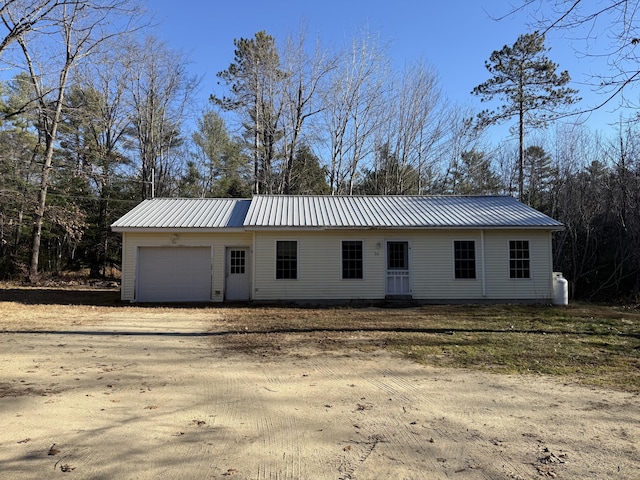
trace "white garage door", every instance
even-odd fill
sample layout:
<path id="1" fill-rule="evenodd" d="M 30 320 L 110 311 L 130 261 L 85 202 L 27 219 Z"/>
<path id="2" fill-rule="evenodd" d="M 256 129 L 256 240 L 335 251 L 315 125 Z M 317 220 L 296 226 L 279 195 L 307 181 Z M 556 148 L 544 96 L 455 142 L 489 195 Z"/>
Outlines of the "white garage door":
<path id="1" fill-rule="evenodd" d="M 138 247 L 138 271 L 136 300 L 143 302 L 178 302 L 209 301 L 211 297 L 211 249 L 207 247 Z"/>

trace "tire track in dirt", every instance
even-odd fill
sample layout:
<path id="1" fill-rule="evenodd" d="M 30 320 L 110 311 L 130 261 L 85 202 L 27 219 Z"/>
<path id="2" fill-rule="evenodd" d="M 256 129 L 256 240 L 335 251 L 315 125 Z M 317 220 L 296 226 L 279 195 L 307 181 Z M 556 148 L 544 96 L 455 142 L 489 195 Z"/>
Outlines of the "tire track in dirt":
<path id="1" fill-rule="evenodd" d="M 269 480 L 273 479 L 290 480 L 297 480 L 303 477 L 301 473 L 301 454 L 298 434 L 299 430 L 296 419 L 291 416 L 277 418 L 275 424 L 272 417 L 263 417 L 257 420 L 256 429 L 258 435 L 261 439 L 265 455 L 258 464 L 256 480 Z"/>
<path id="2" fill-rule="evenodd" d="M 299 373 L 297 366 L 292 365 L 290 370 L 279 368 L 275 371 L 269 365 L 259 369 L 260 375 L 257 380 L 258 389 L 256 393 L 262 414 L 256 420 L 255 424 L 256 434 L 262 443 L 263 453 L 260 457 L 257 469 L 257 480 L 277 479 L 286 480 L 296 480 L 304 477 L 301 468 L 302 454 L 300 445 L 303 441 L 302 430 L 298 423 L 298 418 L 302 400 L 297 393 L 297 385 L 306 379 L 303 374 Z"/>
<path id="3" fill-rule="evenodd" d="M 547 470 L 561 478 L 633 478 L 638 464 L 637 442 L 638 434 L 637 396 L 607 404 L 609 391 L 598 396 L 586 389 L 577 389 L 567 398 L 566 385 L 487 376 L 481 373 L 426 368 L 386 353 L 302 349 L 293 355 L 233 351 L 230 355 L 219 337 L 132 335 L 106 335 L 62 337 L 47 335 L 20 337 L 26 348 L 0 340 L 8 349 L 0 357 L 3 381 L 33 389 L 32 394 L 0 399 L 9 432 L 0 434 L 0 477 L 23 479 L 54 477 L 66 463 L 69 478 L 137 478 L 141 479 L 226 478 L 261 480 L 325 479 L 366 480 L 374 478 L 437 479 L 540 479 Z M 42 398 L 38 392 L 53 381 L 57 390 Z M 56 456 L 46 456 L 53 441 L 61 452 Z M 563 458 L 569 444 L 567 465 L 552 462 Z"/>
<path id="4" fill-rule="evenodd" d="M 226 457 L 234 448 L 234 440 L 229 433 L 234 426 L 242 423 L 240 399 L 245 393 L 240 387 L 240 375 L 227 375 L 217 364 L 221 359 L 211 352 L 210 342 L 194 340 L 186 348 L 176 350 L 176 363 L 182 358 L 188 359 L 187 377 L 180 376 L 178 368 L 167 388 L 184 390 L 184 395 L 190 400 L 184 405 L 171 404 L 174 412 L 168 416 L 168 423 L 173 430 L 170 439 L 164 439 L 172 444 L 172 456 L 188 464 L 195 478 L 219 478 L 219 475 L 235 470 L 226 463 Z M 178 479 L 183 478 L 179 472 L 162 478 Z"/>
<path id="5" fill-rule="evenodd" d="M 389 396 L 389 405 L 393 405 L 382 418 L 383 422 L 368 426 L 371 435 L 379 435 L 386 441 L 380 445 L 380 450 L 388 460 L 393 460 L 410 469 L 413 461 L 414 478 L 433 478 L 438 472 L 445 477 L 452 474 L 460 474 L 473 471 L 474 478 L 495 478 L 496 474 L 504 475 L 508 471 L 512 478 L 524 478 L 531 474 L 530 466 L 515 465 L 501 446 L 494 443 L 481 432 L 473 429 L 465 420 L 453 417 L 447 412 L 435 409 L 431 396 L 438 395 L 437 382 L 426 383 L 424 378 L 407 378 L 391 370 L 378 368 L 375 375 L 367 379 L 372 386 Z M 485 462 L 487 458 L 495 459 L 492 466 Z M 415 458 L 420 458 L 423 464 L 415 464 Z M 500 472 L 496 472 L 497 464 L 502 465 Z M 419 404 L 422 410 L 415 408 Z M 430 472 L 426 477 L 424 472 Z"/>

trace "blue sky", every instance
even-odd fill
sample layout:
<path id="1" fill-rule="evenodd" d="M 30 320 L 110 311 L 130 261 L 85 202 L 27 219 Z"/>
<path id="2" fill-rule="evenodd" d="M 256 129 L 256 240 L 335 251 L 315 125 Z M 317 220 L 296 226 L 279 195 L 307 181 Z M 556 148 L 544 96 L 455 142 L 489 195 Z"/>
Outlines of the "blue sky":
<path id="1" fill-rule="evenodd" d="M 366 0 L 273 0 L 269 1 L 247 0 L 236 1 L 204 0 L 147 0 L 148 9 L 156 12 L 158 24 L 152 32 L 173 48 L 181 51 L 191 60 L 190 71 L 202 77 L 200 102 L 204 105 L 210 93 L 216 91 L 216 73 L 227 68 L 233 59 L 233 39 L 251 37 L 259 30 L 264 30 L 276 38 L 276 42 L 283 42 L 288 34 L 296 32 L 302 20 L 306 25 L 309 44 L 317 37 L 324 46 L 339 46 L 355 37 L 358 30 L 364 27 L 380 35 L 381 40 L 389 43 L 389 54 L 399 71 L 407 63 L 422 60 L 431 65 L 438 74 L 444 94 L 453 101 L 481 107 L 479 99 L 470 94 L 471 90 L 490 76 L 483 65 L 492 52 L 506 44 L 512 45 L 519 35 L 528 31 L 531 18 L 524 15 L 515 15 L 501 21 L 491 19 L 508 13 L 510 2 L 497 0 L 457 0 L 443 1 L 421 0 Z M 548 56 L 563 70 L 568 70 L 583 99 L 583 107 L 598 103 L 599 99 L 581 84 L 589 73 L 597 72 L 597 66 L 587 59 L 580 60 L 565 39 L 549 36 L 546 42 L 552 49 Z M 615 122 L 619 115 L 609 108 L 591 116 L 587 125 L 596 130 L 610 131 L 609 122 Z"/>

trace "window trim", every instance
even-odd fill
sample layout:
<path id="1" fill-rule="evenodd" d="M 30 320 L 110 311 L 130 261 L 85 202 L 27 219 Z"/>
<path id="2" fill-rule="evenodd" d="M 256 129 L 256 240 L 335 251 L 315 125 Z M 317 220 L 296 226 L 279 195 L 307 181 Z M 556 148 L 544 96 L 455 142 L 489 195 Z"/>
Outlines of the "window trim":
<path id="1" fill-rule="evenodd" d="M 507 242 L 507 269 L 508 279 L 512 281 L 529 281 L 533 278 L 532 263 L 532 252 L 531 243 L 530 239 L 521 239 L 509 239 Z M 525 260 L 528 262 L 527 271 L 528 275 L 522 277 L 512 276 L 511 260 L 512 262 L 511 251 L 511 242 L 527 242 L 527 249 L 528 257 L 525 259 L 513 259 L 514 260 Z"/>
<path id="2" fill-rule="evenodd" d="M 300 263 L 299 247 L 299 243 L 298 239 L 288 239 L 279 239 L 275 240 L 274 249 L 274 279 L 278 281 L 296 281 L 300 279 L 300 268 L 299 261 Z M 294 242 L 296 246 L 295 252 L 296 256 L 295 261 L 296 261 L 295 278 L 283 277 L 278 277 L 278 244 L 281 242 Z"/>
<path id="3" fill-rule="evenodd" d="M 474 239 L 453 239 L 451 249 L 452 247 L 452 266 L 453 272 L 452 272 L 454 281 L 478 281 L 478 260 L 476 240 Z M 456 277 L 456 242 L 473 242 L 473 251 L 474 255 L 473 262 L 473 277 Z"/>
<path id="4" fill-rule="evenodd" d="M 363 281 L 365 278 L 365 242 L 361 239 L 340 239 L 340 279 L 346 281 Z M 361 261 L 360 269 L 361 277 L 356 277 L 350 278 L 344 276 L 344 242 L 360 242 L 361 252 L 360 263 Z"/>

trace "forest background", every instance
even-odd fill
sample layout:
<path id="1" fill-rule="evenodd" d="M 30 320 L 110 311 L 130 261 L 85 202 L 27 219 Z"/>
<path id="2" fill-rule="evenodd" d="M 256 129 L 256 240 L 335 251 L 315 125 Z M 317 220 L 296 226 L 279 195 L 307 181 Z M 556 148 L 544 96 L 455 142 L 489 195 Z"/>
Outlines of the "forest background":
<path id="1" fill-rule="evenodd" d="M 445 96 L 435 67 L 418 59 L 397 70 L 388 55 L 388 42 L 364 26 L 340 45 L 324 45 L 301 28 L 282 39 L 260 30 L 229 45 L 229 66 L 218 74 L 219 84 L 204 109 L 194 101 L 200 93 L 200 78 L 192 73 L 188 56 L 154 37 L 154 15 L 136 0 L 1 0 L 0 65 L 0 279 L 23 279 L 36 284 L 45 275 L 84 270 L 91 278 L 117 276 L 120 259 L 120 236 L 111 232 L 109 224 L 144 199 L 154 197 L 250 197 L 253 193 L 339 195 L 510 194 L 566 224 L 554 237 L 554 267 L 569 279 L 573 298 L 612 301 L 638 301 L 640 294 L 640 147 L 636 98 L 629 94 L 640 74 L 635 48 L 640 42 L 636 17 L 639 1 L 606 1 L 593 6 L 583 2 L 548 2 L 543 17 L 538 0 L 522 0 L 510 14 L 529 12 L 532 28 L 517 38 L 504 38 L 505 48 L 487 53 L 487 88 L 474 89 L 473 104 L 454 103 Z M 583 104 L 577 87 L 553 60 L 546 34 L 559 30 L 587 42 L 597 27 L 610 39 L 602 50 L 585 49 L 575 55 L 607 57 L 606 69 L 593 73 L 589 87 L 604 91 L 602 104 Z M 589 130 L 580 118 L 615 102 L 620 121 L 607 132 Z M 486 135 L 490 124 L 506 124 L 502 139 Z"/>

